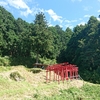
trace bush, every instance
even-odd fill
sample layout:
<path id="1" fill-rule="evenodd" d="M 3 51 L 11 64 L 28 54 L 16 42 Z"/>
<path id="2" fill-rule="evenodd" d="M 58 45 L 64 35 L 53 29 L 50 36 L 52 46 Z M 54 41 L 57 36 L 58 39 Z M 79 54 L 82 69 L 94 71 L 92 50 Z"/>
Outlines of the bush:
<path id="1" fill-rule="evenodd" d="M 4 66 L 0 66 L 0 72 L 11 70 L 11 67 L 10 66 L 6 67 Z"/>
<path id="2" fill-rule="evenodd" d="M 33 73 L 38 73 L 42 71 L 42 69 L 40 68 L 32 68 L 28 70 Z"/>
<path id="3" fill-rule="evenodd" d="M 10 66 L 10 61 L 8 56 L 4 56 L 6 57 L 0 57 L 0 66 Z"/>
<path id="4" fill-rule="evenodd" d="M 21 81 L 25 79 L 16 71 L 17 72 L 12 72 L 10 75 L 10 77 L 11 79 L 17 81 Z"/>
<path id="5" fill-rule="evenodd" d="M 34 59 L 33 59 L 29 57 L 22 57 L 18 56 L 20 57 L 10 57 L 11 64 L 9 65 L 14 66 L 22 65 L 28 68 L 32 68 L 33 66 L 34 61 L 35 63 Z"/>
<path id="6" fill-rule="evenodd" d="M 54 59 L 42 58 L 40 58 L 40 62 L 43 64 L 51 65 L 52 64 L 56 64 L 56 60 Z"/>

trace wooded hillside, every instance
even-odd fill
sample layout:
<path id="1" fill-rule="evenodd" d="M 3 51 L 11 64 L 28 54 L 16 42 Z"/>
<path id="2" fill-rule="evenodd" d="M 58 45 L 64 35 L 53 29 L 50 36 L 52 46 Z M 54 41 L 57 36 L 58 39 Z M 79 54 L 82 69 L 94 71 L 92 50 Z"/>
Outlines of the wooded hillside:
<path id="1" fill-rule="evenodd" d="M 37 14 L 35 19 L 34 22 L 30 23 L 27 22 L 21 19 L 22 18 L 15 19 L 12 14 L 5 10 L 4 8 L 0 7 L 0 49 L 0 55 L 4 57 L 5 56 L 15 57 L 19 57 L 19 56 L 23 58 L 28 57 L 33 59 L 33 60 L 35 63 L 34 58 L 35 60 L 37 56 L 38 57 L 37 62 L 42 62 L 44 62 L 40 59 L 49 59 L 53 60 L 54 59 L 59 58 L 59 56 L 60 52 L 66 49 L 66 44 L 69 40 L 73 32 L 69 28 L 64 31 L 57 25 L 54 27 L 48 27 L 46 19 L 44 14 L 40 12 L 40 13 Z"/>
<path id="2" fill-rule="evenodd" d="M 79 68 L 79 72 L 83 79 L 96 83 L 100 83 L 100 63 L 99 65 L 100 59 L 100 22 L 96 17 L 92 16 L 90 18 L 86 25 L 77 25 L 72 31 L 70 28 L 66 28 L 66 30 L 62 30 L 62 28 L 58 25 L 50 27 L 47 22 L 45 16 L 42 12 L 39 12 L 36 16 L 33 23 L 29 23 L 20 18 L 16 19 L 13 16 L 13 15 L 2 7 L 0 7 L 0 53 L 1 59 L 0 57 L 0 63 L 2 62 L 1 58 L 6 56 L 10 61 L 9 65 L 17 65 L 21 64 L 26 66 L 28 67 L 32 67 L 32 64 L 36 62 L 49 64 L 56 63 L 65 62 L 69 62 L 73 64 L 76 64 Z"/>
<path id="3" fill-rule="evenodd" d="M 77 65 L 78 66 L 79 66 L 80 73 L 83 78 L 92 82 L 100 83 L 100 62 L 99 64 L 100 60 L 100 21 L 98 21 L 96 17 L 92 16 L 91 16 L 87 24 L 83 26 L 81 24 L 80 26 L 76 26 L 74 29 L 74 33 L 67 46 L 67 51 L 66 49 L 65 56 L 66 60 Z"/>

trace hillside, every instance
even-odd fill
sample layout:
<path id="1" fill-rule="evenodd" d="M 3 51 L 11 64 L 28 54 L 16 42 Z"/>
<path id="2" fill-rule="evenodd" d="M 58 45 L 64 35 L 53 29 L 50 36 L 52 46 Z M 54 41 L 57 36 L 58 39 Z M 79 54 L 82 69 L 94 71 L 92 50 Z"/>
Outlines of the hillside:
<path id="1" fill-rule="evenodd" d="M 89 83 L 85 82 L 81 80 L 74 80 L 70 81 L 70 80 L 63 83 L 61 81 L 59 85 L 58 82 L 54 82 L 46 83 L 46 82 L 45 78 L 46 74 L 45 70 L 41 70 L 41 72 L 37 73 L 33 73 L 29 71 L 31 69 L 28 69 L 23 66 L 13 66 L 9 68 L 5 67 L 0 67 L 0 100 L 61 100 L 62 97 L 63 99 L 64 100 L 100 100 L 100 94 L 99 89 L 100 91 L 100 85 Z M 16 81 L 11 78 L 11 73 L 13 73 L 14 72 L 18 72 L 20 75 L 22 79 Z"/>
<path id="2" fill-rule="evenodd" d="M 40 13 L 36 14 L 36 18 L 34 19 L 33 23 L 29 23 L 20 18 L 16 19 L 14 17 L 12 14 L 2 7 L 0 7 L 0 56 L 0 66 L 10 66 L 23 65 L 29 68 L 33 67 L 33 63 L 40 62 L 38 63 L 47 64 L 52 64 L 66 62 L 77 65 L 79 69 L 80 74 L 86 82 L 87 81 L 99 84 L 100 82 L 100 33 L 100 22 L 96 17 L 92 16 L 89 18 L 88 22 L 84 25 L 78 25 L 71 30 L 68 26 L 65 31 L 58 25 L 54 26 L 48 26 L 44 13 Z M 5 59 L 9 61 L 9 63 L 2 63 Z"/>
<path id="3" fill-rule="evenodd" d="M 99 64 L 100 60 L 100 21 L 95 17 L 93 16 L 92 15 L 86 25 L 82 26 L 82 25 L 79 26 L 78 24 L 74 29 L 74 33 L 67 46 L 67 48 L 65 54 L 65 60 L 67 59 L 68 62 L 76 64 L 79 68 L 80 75 L 84 78 L 84 80 L 95 83 L 100 83 L 100 62 Z"/>

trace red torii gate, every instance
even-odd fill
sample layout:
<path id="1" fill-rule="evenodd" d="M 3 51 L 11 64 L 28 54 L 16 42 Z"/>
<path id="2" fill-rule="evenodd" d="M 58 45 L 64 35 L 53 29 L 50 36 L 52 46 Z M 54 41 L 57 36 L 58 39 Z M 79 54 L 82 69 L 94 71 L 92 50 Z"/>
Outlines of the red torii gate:
<path id="1" fill-rule="evenodd" d="M 46 82 L 50 81 L 49 82 L 52 80 L 54 81 L 58 81 L 59 83 L 60 80 L 64 82 L 64 80 L 73 79 L 77 79 L 78 77 L 78 67 L 75 65 L 70 64 L 68 62 L 62 63 L 48 66 L 46 69 Z M 52 76 L 53 74 L 53 78 Z"/>

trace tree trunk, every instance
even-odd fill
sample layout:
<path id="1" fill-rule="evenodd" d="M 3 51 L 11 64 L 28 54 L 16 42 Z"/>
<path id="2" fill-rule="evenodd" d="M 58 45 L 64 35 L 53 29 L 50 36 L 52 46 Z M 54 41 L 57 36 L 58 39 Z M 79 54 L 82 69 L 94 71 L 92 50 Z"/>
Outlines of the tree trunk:
<path id="1" fill-rule="evenodd" d="M 38 63 L 38 52 L 36 55 L 36 63 Z"/>

